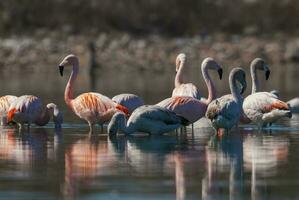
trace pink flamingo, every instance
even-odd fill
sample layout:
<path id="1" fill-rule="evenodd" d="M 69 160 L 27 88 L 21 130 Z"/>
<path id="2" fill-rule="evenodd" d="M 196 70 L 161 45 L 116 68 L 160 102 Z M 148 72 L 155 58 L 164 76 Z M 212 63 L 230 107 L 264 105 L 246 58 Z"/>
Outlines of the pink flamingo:
<path id="1" fill-rule="evenodd" d="M 117 103 L 127 108 L 129 112 L 129 115 L 131 115 L 135 109 L 139 107 L 144 105 L 144 102 L 142 98 L 136 95 L 132 94 L 128 94 L 124 93 L 126 94 L 120 94 L 113 97 L 112 100 Z"/>
<path id="2" fill-rule="evenodd" d="M 6 125 L 7 125 L 7 115 L 10 105 L 18 98 L 15 96 L 10 95 L 7 95 L 0 97 L 0 112 L 1 122 L 1 126 Z"/>
<path id="3" fill-rule="evenodd" d="M 28 124 L 28 129 L 32 123 L 33 123 L 39 126 L 43 126 L 47 124 L 49 122 L 51 113 L 54 115 L 53 118 L 57 117 L 60 119 L 56 120 L 55 125 L 60 126 L 62 122 L 61 114 L 58 109 L 59 108 L 56 109 L 56 113 L 53 113 L 54 112 L 51 107 L 54 105 L 57 107 L 55 104 L 52 103 L 47 105 L 45 109 L 42 108 L 42 104 L 41 99 L 37 97 L 32 95 L 24 95 L 19 97 L 10 105 L 9 110 L 7 114 L 7 122 L 15 121 L 19 126 L 21 129 L 23 125 L 24 124 Z"/>
<path id="4" fill-rule="evenodd" d="M 181 53 L 177 56 L 176 61 L 176 73 L 174 84 L 175 82 L 175 88 L 174 88 L 172 93 L 172 97 L 179 96 L 189 96 L 194 98 L 199 99 L 201 98 L 198 91 L 197 87 L 192 83 L 184 83 L 183 78 L 183 72 L 185 68 L 186 59 L 186 55 L 183 53 Z"/>
<path id="5" fill-rule="evenodd" d="M 205 116 L 206 110 L 211 101 L 216 98 L 216 90 L 214 85 L 209 75 L 208 70 L 208 69 L 215 70 L 218 72 L 220 80 L 222 77 L 222 69 L 221 67 L 214 59 L 210 58 L 206 58 L 203 62 L 201 68 L 203 76 L 203 77 L 208 88 L 208 98 L 206 99 L 199 100 L 192 97 L 185 96 L 175 97 L 168 98 L 164 100 L 157 104 L 158 105 L 162 107 L 166 108 L 187 120 L 189 123 L 193 123 Z"/>
<path id="6" fill-rule="evenodd" d="M 79 118 L 83 119 L 88 122 L 90 128 L 90 132 L 92 132 L 94 124 L 98 123 L 101 125 L 106 122 L 110 120 L 114 113 L 118 111 L 121 111 L 128 115 L 128 109 L 121 105 L 116 103 L 109 98 L 101 94 L 92 92 L 84 93 L 75 98 L 73 93 L 74 87 L 75 82 L 79 72 L 79 61 L 76 56 L 71 54 L 65 57 L 61 63 L 59 64 L 59 68 L 61 76 L 63 76 L 64 65 L 72 65 L 73 69 L 70 77 L 65 89 L 64 98 L 67 105 Z"/>

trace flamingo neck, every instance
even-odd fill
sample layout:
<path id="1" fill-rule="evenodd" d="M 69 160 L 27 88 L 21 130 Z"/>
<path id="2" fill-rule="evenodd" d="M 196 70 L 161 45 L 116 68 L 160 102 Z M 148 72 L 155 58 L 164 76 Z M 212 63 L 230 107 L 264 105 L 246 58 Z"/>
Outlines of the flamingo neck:
<path id="1" fill-rule="evenodd" d="M 175 87 L 179 87 L 182 83 L 183 85 L 183 73 L 185 64 L 185 60 L 181 60 L 179 66 L 179 68 L 175 77 Z"/>
<path id="2" fill-rule="evenodd" d="M 235 74 L 231 74 L 229 78 L 229 84 L 231 93 L 234 99 L 237 103 L 241 103 L 242 99 L 242 95 L 241 97 L 240 92 L 237 86 L 237 84 Z"/>
<path id="3" fill-rule="evenodd" d="M 71 106 L 71 101 L 72 101 L 74 97 L 73 96 L 74 85 L 78 74 L 79 72 L 79 65 L 78 61 L 76 61 L 73 63 L 73 67 L 72 72 L 69 79 L 65 89 L 64 97 L 65 101 L 68 106 Z"/>
<path id="4" fill-rule="evenodd" d="M 205 103 L 208 104 L 213 100 L 216 98 L 216 90 L 214 84 L 209 75 L 208 70 L 208 65 L 205 63 L 204 63 L 201 68 L 203 77 L 205 82 L 208 89 L 208 97 L 206 101 L 205 99 Z"/>
<path id="5" fill-rule="evenodd" d="M 250 69 L 252 82 L 252 94 L 253 94 L 259 91 L 259 83 L 257 75 L 257 67 L 255 63 L 251 63 Z"/>
<path id="6" fill-rule="evenodd" d="M 35 124 L 40 125 L 38 126 L 43 126 L 47 124 L 50 120 L 50 115 L 49 108 L 46 107 L 46 109 L 44 111 L 38 118 L 35 122 Z"/>

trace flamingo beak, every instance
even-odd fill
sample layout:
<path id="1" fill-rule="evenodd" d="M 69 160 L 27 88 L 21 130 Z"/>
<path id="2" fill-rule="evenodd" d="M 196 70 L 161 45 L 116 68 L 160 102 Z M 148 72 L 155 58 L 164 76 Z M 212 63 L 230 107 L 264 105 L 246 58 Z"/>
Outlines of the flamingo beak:
<path id="1" fill-rule="evenodd" d="M 241 91 L 240 94 L 243 94 L 245 91 L 247 87 L 247 86 L 246 82 L 244 82 L 241 87 Z"/>
<path id="2" fill-rule="evenodd" d="M 265 73 L 265 79 L 268 80 L 270 75 L 270 70 L 267 70 Z"/>
<path id="3" fill-rule="evenodd" d="M 219 70 L 218 68 L 218 72 L 217 70 L 219 77 L 220 81 L 222 79 L 223 69 L 221 67 Z"/>
<path id="4" fill-rule="evenodd" d="M 60 65 L 59 66 L 59 71 L 61 76 L 63 76 L 64 66 Z"/>

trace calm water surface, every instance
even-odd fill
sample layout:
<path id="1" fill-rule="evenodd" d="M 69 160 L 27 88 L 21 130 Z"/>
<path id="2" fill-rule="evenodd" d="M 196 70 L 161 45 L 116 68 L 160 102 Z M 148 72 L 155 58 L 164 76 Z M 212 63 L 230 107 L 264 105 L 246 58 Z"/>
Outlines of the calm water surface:
<path id="1" fill-rule="evenodd" d="M 262 133 L 258 133 L 253 126 L 243 126 L 222 137 L 215 136 L 212 129 L 207 127 L 204 120 L 195 124 L 194 135 L 189 128 L 185 134 L 170 133 L 166 135 L 157 137 L 144 135 L 109 137 L 98 128 L 97 133 L 89 136 L 88 127 L 82 124 L 65 124 L 62 130 L 55 131 L 52 123 L 43 128 L 34 127 L 29 131 L 19 132 L 16 128 L 2 127 L 0 137 L 0 199 L 145 199 L 299 199 L 299 156 L 299 116 L 295 116 L 291 121 L 283 121 Z"/>
<path id="2" fill-rule="evenodd" d="M 0 74 L 0 95 L 11 94 L 19 95 L 26 94 L 34 94 L 42 98 L 44 103 L 55 102 L 64 113 L 66 123 L 61 131 L 55 131 L 52 123 L 43 128 L 34 127 L 29 131 L 19 132 L 16 128 L 8 127 L 2 127 L 0 131 L 0 199 L 113 199 L 175 199 L 179 200 L 188 199 L 278 199 L 299 199 L 299 116 L 293 116 L 292 121 L 286 120 L 276 124 L 272 128 L 260 133 L 251 125 L 241 127 L 220 138 L 214 135 L 212 130 L 204 120 L 196 123 L 194 133 L 188 128 L 187 133 L 181 134 L 171 133 L 158 137 L 143 135 L 127 137 L 122 135 L 111 138 L 97 129 L 97 134 L 89 136 L 87 125 L 66 108 L 63 98 L 63 93 L 71 68 L 66 68 L 66 77 L 59 77 L 57 66 L 39 66 L 34 70 L 22 69 L 18 71 L 11 69 L 2 70 Z M 112 70 L 99 71 L 93 79 L 82 68 L 75 87 L 76 94 L 87 91 L 96 91 L 111 97 L 116 94 L 127 92 L 135 93 L 141 96 L 150 104 L 156 103 L 170 96 L 175 73 L 167 71 L 163 73 L 130 71 L 120 70 L 116 72 Z M 295 66 L 288 66 L 274 71 L 269 82 L 262 81 L 264 90 L 279 89 L 284 100 L 298 95 L 298 88 L 296 83 L 299 71 Z M 211 73 L 220 96 L 228 92 L 227 77 L 228 72 L 225 68 L 224 83 L 219 81 L 215 73 Z M 201 91 L 207 92 L 202 80 L 198 78 L 199 70 L 194 68 L 191 76 Z M 283 68 L 285 73 L 280 73 Z"/>

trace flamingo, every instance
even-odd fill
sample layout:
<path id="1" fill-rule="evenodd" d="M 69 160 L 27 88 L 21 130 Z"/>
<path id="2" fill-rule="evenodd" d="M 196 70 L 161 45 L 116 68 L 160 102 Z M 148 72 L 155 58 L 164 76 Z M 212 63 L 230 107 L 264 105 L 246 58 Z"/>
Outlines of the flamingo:
<path id="1" fill-rule="evenodd" d="M 265 79 L 268 80 L 270 75 L 270 70 L 268 66 L 265 61 L 261 58 L 256 58 L 251 62 L 250 67 L 250 71 L 252 83 L 252 89 L 251 94 L 253 94 L 260 91 L 260 87 L 258 78 L 257 74 L 257 70 L 264 71 Z M 244 124 L 247 124 L 251 122 L 252 121 L 248 118 L 247 118 L 242 109 L 242 114 L 240 117 L 240 122 Z M 242 103 L 243 101 L 244 100 L 242 96 Z M 232 98 L 233 98 L 232 94 L 231 97 Z"/>
<path id="2" fill-rule="evenodd" d="M 31 95 L 24 95 L 19 97 L 10 105 L 9 110 L 7 114 L 7 122 L 15 121 L 19 126 L 21 128 L 24 124 L 28 124 L 28 129 L 32 123 L 33 123 L 39 126 L 43 126 L 47 124 L 49 122 L 51 113 L 51 106 L 54 105 L 57 107 L 55 104 L 51 103 L 47 105 L 45 110 L 43 110 L 42 105 L 41 99 L 35 96 Z M 62 122 L 61 115 L 63 114 L 58 111 L 53 113 L 54 116 L 58 116 L 59 120 L 57 120 L 57 124 L 59 127 Z"/>
<path id="3" fill-rule="evenodd" d="M 183 72 L 185 67 L 186 59 L 186 55 L 183 53 L 181 53 L 177 56 L 176 61 L 176 73 L 174 84 L 175 82 L 175 88 L 174 88 L 172 93 L 172 97 L 179 96 L 190 96 L 194 98 L 199 99 L 201 98 L 198 91 L 197 87 L 194 84 L 190 83 L 183 83 Z"/>
<path id="4" fill-rule="evenodd" d="M 10 95 L 6 95 L 1 97 L 0 98 L 0 112 L 1 122 L 1 126 L 6 125 L 7 123 L 7 113 L 11 104 L 18 98 L 15 96 Z"/>
<path id="5" fill-rule="evenodd" d="M 287 117 L 291 118 L 292 114 L 288 105 L 288 104 L 278 99 L 276 95 L 272 94 L 269 92 L 257 92 L 246 97 L 243 103 L 243 110 L 247 118 L 248 118 L 252 121 L 257 124 L 259 130 L 268 123 L 270 123 L 270 124 L 283 117 Z"/>
<path id="6" fill-rule="evenodd" d="M 245 91 L 247 85 L 246 80 L 245 71 L 241 68 L 235 68 L 230 72 L 229 79 L 229 83 L 231 95 L 225 95 L 221 97 L 216 99 L 209 104 L 206 113 L 206 117 L 211 120 L 213 126 L 216 130 L 218 134 L 221 128 L 225 129 L 226 131 L 232 128 L 233 126 L 238 124 L 239 119 L 242 112 L 242 96 L 240 95 Z M 237 80 L 241 85 L 241 94 L 239 92 L 239 88 L 237 86 Z"/>
<path id="7" fill-rule="evenodd" d="M 115 113 L 110 122 L 107 129 L 110 135 L 115 135 L 119 130 L 127 134 L 131 134 L 137 132 L 143 132 L 151 134 L 162 134 L 176 129 L 181 126 L 181 123 L 183 123 L 183 119 L 167 109 L 154 105 L 145 105 L 140 107 L 135 110 L 127 121 L 124 113 L 119 112 Z"/>
<path id="8" fill-rule="evenodd" d="M 222 77 L 222 69 L 220 65 L 212 58 L 208 57 L 202 62 L 201 70 L 202 70 L 203 77 L 208 88 L 208 99 L 203 99 L 199 100 L 192 97 L 184 96 L 180 96 L 168 98 L 158 103 L 157 105 L 166 108 L 180 116 L 186 119 L 189 123 L 193 123 L 197 121 L 199 119 L 205 116 L 205 114 L 207 107 L 212 100 L 216 98 L 216 90 L 214 85 L 208 73 L 208 69 L 215 70 L 218 72 L 220 80 Z"/>
<path id="9" fill-rule="evenodd" d="M 92 92 L 84 93 L 75 98 L 73 93 L 74 87 L 75 82 L 79 72 L 79 61 L 76 55 L 70 54 L 63 59 L 59 66 L 60 75 L 63 76 L 64 66 L 68 65 L 72 65 L 72 72 L 68 82 L 66 86 L 64 96 L 65 102 L 70 109 L 80 118 L 86 121 L 90 128 L 90 132 L 92 132 L 95 123 L 99 123 L 101 125 L 110 120 L 114 113 L 118 111 L 124 112 L 128 116 L 128 109 L 122 105 L 118 104 L 109 98 L 101 94 Z"/>
<path id="10" fill-rule="evenodd" d="M 144 105 L 144 102 L 142 98 L 136 95 L 132 94 L 120 94 L 115 96 L 111 99 L 115 102 L 127 108 L 130 115 L 136 108 L 137 108 Z"/>

